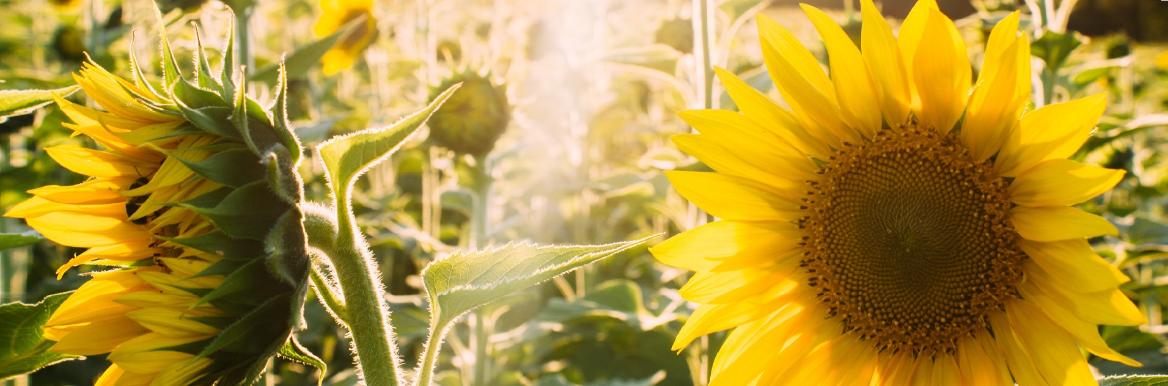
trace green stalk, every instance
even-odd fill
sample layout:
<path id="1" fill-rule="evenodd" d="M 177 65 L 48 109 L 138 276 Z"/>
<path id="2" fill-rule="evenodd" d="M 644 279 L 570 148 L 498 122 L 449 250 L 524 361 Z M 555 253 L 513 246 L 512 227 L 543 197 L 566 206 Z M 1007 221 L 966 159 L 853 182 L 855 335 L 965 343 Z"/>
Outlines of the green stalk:
<path id="1" fill-rule="evenodd" d="M 239 5 L 239 10 L 233 9 L 234 13 L 234 19 L 236 26 L 235 36 L 236 38 L 235 46 L 237 47 L 237 57 L 240 64 L 246 66 L 247 71 L 253 71 L 254 61 L 251 50 L 250 20 L 255 8 L 250 4 Z"/>
<path id="2" fill-rule="evenodd" d="M 435 367 L 438 354 L 441 351 L 442 339 L 445 335 L 447 326 L 444 324 L 440 325 L 433 325 L 429 326 L 427 337 L 422 360 L 419 365 L 418 371 L 419 375 L 415 386 L 428 386 L 432 384 L 432 378 Z"/>
<path id="3" fill-rule="evenodd" d="M 389 311 L 384 298 L 384 294 L 372 257 L 346 200 L 339 200 L 338 207 L 340 232 L 334 252 L 331 257 L 346 304 L 349 328 L 357 356 L 357 362 L 366 384 L 394 386 L 399 384 L 398 365 L 394 335 L 389 320 Z"/>
<path id="4" fill-rule="evenodd" d="M 492 181 L 487 169 L 485 157 L 476 158 L 476 175 L 474 210 L 471 220 L 472 224 L 469 240 L 472 247 L 476 249 L 484 248 L 487 231 L 487 206 L 490 187 Z M 486 327 L 488 315 L 485 308 L 478 308 L 473 315 L 475 321 L 472 333 L 474 341 L 475 353 L 473 372 L 473 380 L 475 385 L 483 386 L 487 385 L 487 350 L 488 338 L 491 332 Z"/>

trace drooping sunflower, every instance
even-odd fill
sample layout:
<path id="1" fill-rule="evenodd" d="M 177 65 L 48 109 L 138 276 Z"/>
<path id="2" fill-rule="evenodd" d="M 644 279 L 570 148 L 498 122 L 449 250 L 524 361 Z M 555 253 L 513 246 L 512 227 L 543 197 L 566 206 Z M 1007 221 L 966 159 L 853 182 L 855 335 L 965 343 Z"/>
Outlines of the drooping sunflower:
<path id="1" fill-rule="evenodd" d="M 711 385 L 1001 385 L 1094 384 L 1094 378 L 1080 349 L 1113 361 L 1139 365 L 1109 348 L 1096 331 L 1099 324 L 1136 325 L 1146 319 L 1117 287 L 1128 278 L 1093 252 L 1085 238 L 1118 233 L 1107 220 L 1072 206 L 1105 192 L 1121 180 L 1123 172 L 1067 160 L 1087 138 L 1106 105 L 1102 95 L 1026 110 L 1030 96 L 1029 39 L 1018 31 L 1019 14 L 1011 14 L 991 30 L 977 82 L 973 83 L 967 49 L 952 21 L 930 0 L 917 2 L 896 36 L 870 0 L 863 0 L 860 48 L 828 16 L 814 7 L 803 6 L 826 46 L 830 76 L 788 30 L 763 16 L 758 21 L 765 63 L 785 104 L 780 105 L 724 70 L 717 73 L 740 111 L 700 110 L 681 114 L 700 134 L 675 136 L 675 144 L 716 171 L 667 173 L 676 191 L 720 220 L 688 230 L 651 249 L 663 263 L 697 272 L 679 292 L 699 306 L 679 333 L 673 349 L 681 349 L 701 335 L 733 328 L 713 364 Z"/>
<path id="2" fill-rule="evenodd" d="M 352 21 L 364 17 L 364 21 L 350 33 L 342 38 L 322 57 L 323 71 L 325 75 L 332 75 L 352 67 L 355 62 L 363 53 L 368 46 L 376 39 L 378 32 L 376 21 L 373 14 L 373 0 L 320 0 L 321 15 L 314 26 L 314 33 L 318 38 L 333 34 Z"/>
<path id="3" fill-rule="evenodd" d="M 304 240 L 296 196 L 271 181 L 290 176 L 294 143 L 280 140 L 282 113 L 270 115 L 243 94 L 243 85 L 213 80 L 205 65 L 199 69 L 196 83 L 181 78 L 176 67 L 168 67 L 163 92 L 138 77 L 132 83 L 87 60 L 73 78 L 98 108 L 90 108 L 57 97 L 56 104 L 68 117 L 66 127 L 96 143 L 97 148 L 68 144 L 45 148 L 49 156 L 66 169 L 88 177 L 83 183 L 67 186 L 50 185 L 31 190 L 32 197 L 8 210 L 4 216 L 21 218 L 52 242 L 86 250 L 59 267 L 58 276 L 79 265 L 95 266 L 96 271 L 54 311 L 45 325 L 44 337 L 55 342 L 50 351 L 78 355 L 107 354 L 111 364 L 95 383 L 99 385 L 142 385 L 233 384 L 256 378 L 269 358 L 288 340 L 304 297 L 305 268 L 287 262 L 304 258 Z"/>

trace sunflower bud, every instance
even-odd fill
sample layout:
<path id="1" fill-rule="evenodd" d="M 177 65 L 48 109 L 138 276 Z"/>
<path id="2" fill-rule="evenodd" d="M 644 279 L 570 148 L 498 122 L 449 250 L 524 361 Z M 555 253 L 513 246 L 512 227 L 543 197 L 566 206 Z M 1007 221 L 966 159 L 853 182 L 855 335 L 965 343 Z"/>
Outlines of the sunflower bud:
<path id="1" fill-rule="evenodd" d="M 85 59 L 85 45 L 84 41 L 85 37 L 85 31 L 72 24 L 66 24 L 58 28 L 54 33 L 52 44 L 52 48 L 63 61 L 76 63 Z"/>
<path id="2" fill-rule="evenodd" d="M 183 79 L 163 38 L 164 90 L 142 80 L 142 70 L 135 68 L 133 81 L 117 77 L 94 62 L 84 62 L 74 78 L 98 109 L 56 98 L 57 104 L 70 120 L 65 126 L 95 142 L 98 148 L 69 144 L 44 149 L 63 168 L 89 177 L 84 183 L 68 186 L 46 186 L 31 190 L 33 197 L 11 208 L 5 216 L 21 218 L 52 242 L 87 249 L 58 269 L 58 276 L 79 265 L 114 267 L 94 274 L 51 315 L 44 328 L 46 338 L 55 342 L 50 351 L 79 355 L 106 355 L 111 364 L 96 384 L 249 384 L 258 377 L 268 359 L 289 342 L 292 329 L 298 325 L 306 287 L 306 243 L 299 204 L 302 194 L 299 176 L 295 172 L 301 149 L 285 122 L 285 81 L 282 76 L 276 106 L 270 111 L 246 95 L 243 82 L 213 77 L 201 46 L 196 55 L 196 79 Z"/>
<path id="3" fill-rule="evenodd" d="M 510 110 L 504 85 L 496 86 L 486 77 L 468 71 L 451 76 L 431 91 L 430 100 L 434 99 L 444 90 L 457 83 L 463 84 L 429 119 L 430 139 L 439 146 L 450 149 L 458 153 L 481 157 L 489 153 L 505 130 L 510 119 Z"/>

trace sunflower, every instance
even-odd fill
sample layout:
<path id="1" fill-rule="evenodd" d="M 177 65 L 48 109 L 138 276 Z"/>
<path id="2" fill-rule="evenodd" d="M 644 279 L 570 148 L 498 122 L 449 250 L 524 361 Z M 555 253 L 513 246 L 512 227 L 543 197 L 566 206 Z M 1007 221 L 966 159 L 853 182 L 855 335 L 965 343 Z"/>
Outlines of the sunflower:
<path id="1" fill-rule="evenodd" d="M 1128 278 L 1095 254 L 1085 238 L 1117 234 L 1116 228 L 1103 218 L 1072 207 L 1112 188 L 1124 173 L 1068 160 L 1087 138 L 1106 105 L 1104 96 L 1092 96 L 1025 112 L 1030 95 L 1029 39 L 1018 31 L 1019 15 L 1015 12 L 992 28 L 977 81 L 971 85 L 971 69 L 965 45 L 954 25 L 931 0 L 918 1 L 895 36 L 870 0 L 863 0 L 860 48 L 822 10 L 802 6 L 825 43 L 831 77 L 789 31 L 763 16 L 758 21 L 765 62 L 785 105 L 777 104 L 724 70 L 717 74 L 741 112 L 710 110 L 688 111 L 680 115 L 701 134 L 675 136 L 677 146 L 716 170 L 712 172 L 673 171 L 667 175 L 677 192 L 720 220 L 691 229 L 654 247 L 651 252 L 664 264 L 697 271 L 679 293 L 699 306 L 680 331 L 673 348 L 678 351 L 702 335 L 732 328 L 713 365 L 711 385 L 791 384 L 890 385 L 1035 385 L 1094 384 L 1094 378 L 1080 349 L 1125 365 L 1140 365 L 1110 349 L 1096 331 L 1099 324 L 1137 325 L 1146 319 L 1117 287 Z"/>
<path id="2" fill-rule="evenodd" d="M 263 121 L 269 117 L 262 111 L 248 112 L 251 130 L 237 130 L 226 118 L 230 105 L 226 100 L 248 101 L 238 88 L 240 98 L 224 98 L 213 91 L 226 89 L 202 72 L 199 78 L 205 89 L 181 79 L 168 79 L 170 93 L 159 93 L 146 82 L 131 82 L 116 76 L 89 60 L 73 77 L 99 109 L 82 106 L 57 97 L 56 104 L 69 120 L 65 126 L 97 144 L 99 148 L 68 144 L 45 148 L 48 155 L 66 169 L 88 177 L 83 183 L 67 186 L 50 185 L 31 190 L 32 197 L 10 208 L 4 216 L 21 218 L 48 239 L 61 245 L 87 249 L 58 268 L 58 277 L 80 264 L 112 269 L 96 272 L 55 310 L 44 327 L 45 338 L 55 342 L 50 351 L 78 355 L 106 355 L 111 364 L 95 383 L 99 385 L 169 385 L 231 383 L 256 376 L 268 359 L 288 338 L 303 289 L 267 271 L 272 243 L 266 239 L 269 229 L 284 229 L 283 218 L 299 219 L 297 209 L 269 189 L 261 159 L 247 146 L 272 129 Z M 256 209 L 232 211 L 243 204 Z M 207 118 L 196 123 L 187 117 Z"/>
<path id="3" fill-rule="evenodd" d="M 376 21 L 373 15 L 373 0 L 320 0 L 321 15 L 314 26 L 314 34 L 318 37 L 324 37 L 333 34 L 349 23 L 360 18 L 364 18 L 362 23 L 349 33 L 341 38 L 322 58 L 323 72 L 327 75 L 332 75 L 346 69 L 351 68 L 356 60 L 375 39 L 378 33 Z"/>

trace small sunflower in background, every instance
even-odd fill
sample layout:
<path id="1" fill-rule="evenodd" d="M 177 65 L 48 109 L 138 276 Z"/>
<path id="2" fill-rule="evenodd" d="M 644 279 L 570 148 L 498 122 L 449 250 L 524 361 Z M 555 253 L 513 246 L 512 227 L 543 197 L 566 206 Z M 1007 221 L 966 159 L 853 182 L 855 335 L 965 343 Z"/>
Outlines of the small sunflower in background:
<path id="1" fill-rule="evenodd" d="M 701 133 L 675 136 L 676 145 L 717 172 L 669 172 L 668 177 L 679 193 L 720 220 L 686 231 L 651 249 L 663 263 L 697 272 L 679 292 L 699 306 L 679 333 L 673 349 L 681 349 L 701 335 L 733 328 L 714 361 L 711 385 L 793 384 L 864 385 L 1037 385 L 1094 384 L 1093 374 L 1080 350 L 1136 367 L 1140 364 L 1112 350 L 1099 336 L 1097 325 L 1138 325 L 1145 317 L 1118 288 L 1128 277 L 1094 253 L 1086 238 L 1118 233 L 1107 220 L 1073 207 L 1114 187 L 1124 172 L 1068 160 L 1089 136 L 1107 103 L 1102 94 L 1025 111 L 1030 98 L 1030 43 L 1015 12 L 992 28 L 978 80 L 973 83 L 965 44 L 954 25 L 931 0 L 917 2 L 896 36 L 870 0 L 863 0 L 860 48 L 829 16 L 814 7 L 802 6 L 825 43 L 831 77 L 789 31 L 765 16 L 758 19 L 765 63 L 787 107 L 777 104 L 725 70 L 717 73 L 741 112 L 714 110 L 687 111 L 681 116 Z"/>
<path id="2" fill-rule="evenodd" d="M 298 145 L 278 141 L 281 115 L 235 106 L 260 106 L 242 93 L 242 86 L 218 84 L 202 66 L 197 86 L 184 79 L 167 78 L 168 89 L 160 92 L 145 82 L 124 80 L 91 61 L 85 61 L 73 79 L 99 108 L 91 108 L 56 97 L 56 104 L 68 118 L 64 126 L 98 144 L 98 148 L 66 143 L 44 149 L 63 168 L 88 177 L 83 183 L 67 186 L 50 185 L 31 190 L 32 197 L 12 207 L 4 216 L 23 219 L 47 239 L 62 245 L 86 249 L 58 269 L 58 277 L 83 264 L 97 270 L 49 316 L 43 336 L 54 343 L 50 351 L 83 356 L 106 354 L 111 364 L 95 383 L 99 385 L 135 385 L 236 384 L 255 379 L 269 359 L 289 337 L 303 300 L 306 270 L 278 271 L 279 262 L 306 258 L 300 215 L 294 201 L 269 183 L 275 173 L 287 172 L 295 162 L 287 160 Z"/>
<path id="3" fill-rule="evenodd" d="M 61 12 L 74 12 L 78 10 L 84 2 L 84 0 L 49 0 L 48 2 L 56 11 Z"/>
<path id="4" fill-rule="evenodd" d="M 378 36 L 378 30 L 373 13 L 373 0 L 320 0 L 321 14 L 314 26 L 314 34 L 318 37 L 324 37 L 335 33 L 350 22 L 363 17 L 364 21 L 350 33 L 342 37 L 322 58 L 324 75 L 332 75 L 352 67 L 355 62 Z"/>
<path id="5" fill-rule="evenodd" d="M 489 75 L 485 76 L 469 70 L 453 73 L 437 86 L 431 89 L 430 100 L 436 99 L 443 91 L 456 84 L 462 84 L 430 118 L 427 123 L 430 128 L 429 139 L 439 146 L 449 149 L 459 154 L 468 154 L 480 159 L 491 152 L 499 138 L 504 134 L 511 118 L 511 108 L 509 104 L 505 85 L 495 85 Z"/>

